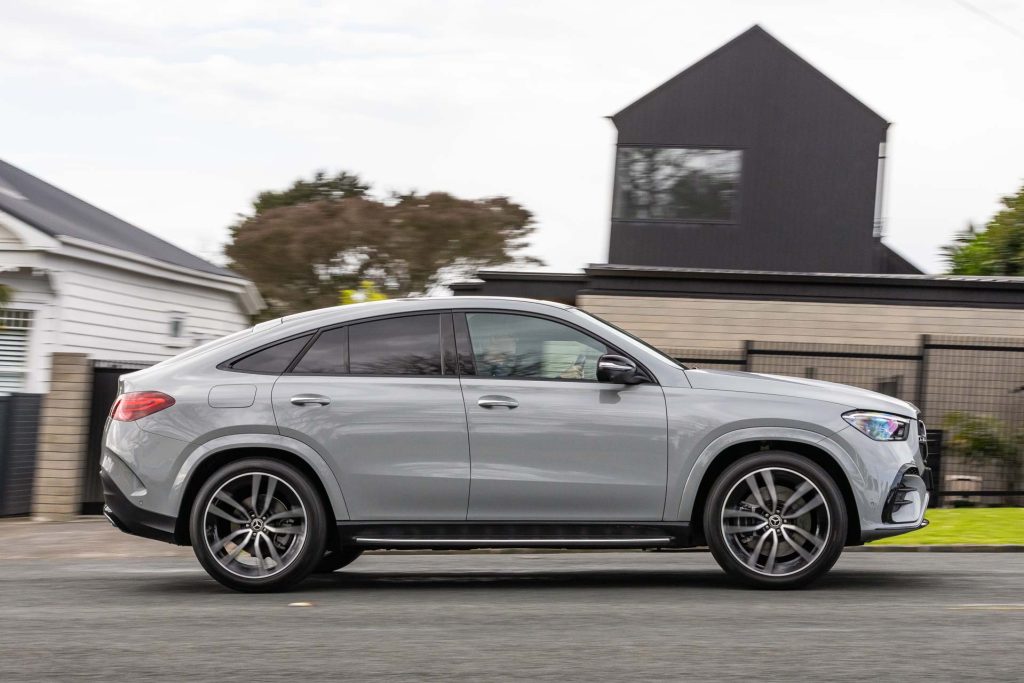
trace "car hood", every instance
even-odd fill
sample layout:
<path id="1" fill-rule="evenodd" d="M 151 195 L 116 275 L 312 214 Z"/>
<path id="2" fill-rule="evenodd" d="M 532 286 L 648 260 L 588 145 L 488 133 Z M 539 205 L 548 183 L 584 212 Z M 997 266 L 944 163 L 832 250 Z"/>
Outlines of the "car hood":
<path id="1" fill-rule="evenodd" d="M 853 409 L 861 409 L 887 412 L 914 418 L 918 413 L 917 408 L 911 403 L 875 392 L 847 385 L 817 380 L 756 373 L 690 369 L 685 371 L 692 387 L 698 389 L 755 393 L 825 401 L 843 405 Z"/>

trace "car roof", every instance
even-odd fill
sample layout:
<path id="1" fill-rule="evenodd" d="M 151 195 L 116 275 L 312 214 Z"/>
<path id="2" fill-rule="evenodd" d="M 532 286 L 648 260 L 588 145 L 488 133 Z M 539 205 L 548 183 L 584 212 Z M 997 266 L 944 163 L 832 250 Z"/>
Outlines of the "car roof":
<path id="1" fill-rule="evenodd" d="M 429 297 L 394 299 L 337 306 L 313 310 L 291 315 L 257 324 L 254 329 L 257 333 L 274 327 L 280 330 L 310 327 L 343 322 L 372 316 L 453 308 L 493 308 L 515 310 L 533 309 L 541 311 L 543 306 L 565 311 L 573 307 L 561 303 L 531 299 L 507 297 L 461 296 L 459 297 Z"/>

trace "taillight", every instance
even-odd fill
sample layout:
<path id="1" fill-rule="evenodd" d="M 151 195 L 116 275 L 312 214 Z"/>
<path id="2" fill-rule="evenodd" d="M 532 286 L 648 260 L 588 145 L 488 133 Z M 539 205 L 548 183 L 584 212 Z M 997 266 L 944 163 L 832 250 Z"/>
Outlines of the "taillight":
<path id="1" fill-rule="evenodd" d="M 148 416 L 174 405 L 175 400 L 170 396 L 158 391 L 144 391 L 142 392 L 133 392 L 120 395 L 115 401 L 111 409 L 110 416 L 111 420 L 130 422 Z"/>

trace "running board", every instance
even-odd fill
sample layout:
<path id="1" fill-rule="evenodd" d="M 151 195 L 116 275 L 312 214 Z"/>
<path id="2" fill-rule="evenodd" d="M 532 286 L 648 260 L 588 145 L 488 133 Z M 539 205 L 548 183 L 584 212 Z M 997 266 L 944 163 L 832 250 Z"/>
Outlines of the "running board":
<path id="1" fill-rule="evenodd" d="M 339 539 L 343 545 L 352 545 L 364 548 L 410 549 L 532 548 L 624 548 L 685 547 L 690 545 L 689 525 L 685 523 L 625 523 L 619 524 L 563 522 L 538 523 L 534 522 L 510 523 L 478 522 L 422 523 L 400 522 L 338 522 Z"/>

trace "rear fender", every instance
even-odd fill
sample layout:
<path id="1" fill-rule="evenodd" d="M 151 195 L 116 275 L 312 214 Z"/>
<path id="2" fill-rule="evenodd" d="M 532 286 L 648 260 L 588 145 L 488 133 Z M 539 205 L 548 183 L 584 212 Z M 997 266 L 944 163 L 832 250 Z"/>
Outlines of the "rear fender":
<path id="1" fill-rule="evenodd" d="M 249 448 L 275 449 L 287 452 L 299 458 L 310 466 L 319 478 L 327 494 L 337 520 L 348 520 L 349 516 L 340 485 L 333 471 L 322 456 L 309 446 L 295 439 L 280 434 L 234 434 L 217 437 L 197 446 L 187 455 L 174 480 L 170 494 L 173 508 L 180 513 L 181 504 L 190 479 L 198 467 L 211 456 L 225 451 Z"/>

